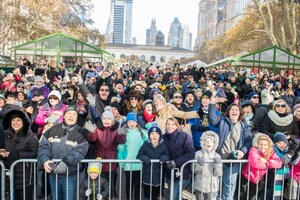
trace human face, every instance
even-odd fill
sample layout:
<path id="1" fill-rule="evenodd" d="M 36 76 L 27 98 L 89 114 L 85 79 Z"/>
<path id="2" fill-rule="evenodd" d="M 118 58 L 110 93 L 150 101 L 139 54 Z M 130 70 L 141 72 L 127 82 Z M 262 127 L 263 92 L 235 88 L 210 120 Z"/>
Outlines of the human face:
<path id="1" fill-rule="evenodd" d="M 210 102 L 210 98 L 206 97 L 202 97 L 201 102 L 203 107 L 206 108 L 207 108 Z"/>
<path id="2" fill-rule="evenodd" d="M 268 148 L 269 144 L 267 140 L 259 140 L 258 143 L 258 147 L 259 151 L 262 151 L 260 152 L 265 153 Z"/>
<path id="3" fill-rule="evenodd" d="M 4 99 L 0 98 L 0 108 L 4 107 L 5 103 Z"/>
<path id="4" fill-rule="evenodd" d="M 173 133 L 177 128 L 178 130 L 178 128 L 175 123 L 171 120 L 167 120 L 166 124 L 166 128 L 169 133 Z"/>
<path id="5" fill-rule="evenodd" d="M 162 100 L 158 99 L 157 98 L 154 102 L 155 107 L 157 111 L 161 110 L 163 107 L 163 105 Z"/>
<path id="6" fill-rule="evenodd" d="M 238 120 L 240 116 L 240 111 L 238 107 L 236 106 L 232 106 L 229 111 L 229 117 L 232 122 L 238 122 Z"/>
<path id="7" fill-rule="evenodd" d="M 43 82 L 41 81 L 39 81 L 35 84 L 38 86 L 42 86 L 43 84 Z"/>
<path id="8" fill-rule="evenodd" d="M 300 109 L 297 109 L 295 113 L 295 117 L 298 119 L 300 119 Z"/>
<path id="9" fill-rule="evenodd" d="M 79 101 L 84 101 L 84 99 L 83 94 L 79 93 L 78 92 L 77 97 Z"/>
<path id="10" fill-rule="evenodd" d="M 21 101 L 25 99 L 25 98 L 24 94 L 20 93 L 19 92 L 17 97 L 19 101 Z"/>
<path id="11" fill-rule="evenodd" d="M 194 100 L 194 95 L 189 93 L 186 97 L 186 100 L 188 104 L 193 104 Z"/>
<path id="12" fill-rule="evenodd" d="M 253 112 L 252 109 L 251 105 L 250 105 L 243 107 L 243 110 L 245 114 L 251 114 Z"/>
<path id="13" fill-rule="evenodd" d="M 12 119 L 11 122 L 11 126 L 14 131 L 19 131 L 23 126 L 23 122 L 21 118 L 17 117 L 16 117 Z"/>
<path id="14" fill-rule="evenodd" d="M 16 100 L 16 99 L 12 97 L 8 97 L 6 100 L 6 104 L 12 104 L 10 105 L 15 104 Z"/>
<path id="15" fill-rule="evenodd" d="M 147 104 L 145 107 L 145 111 L 150 114 L 152 113 L 153 109 L 152 104 Z"/>
<path id="16" fill-rule="evenodd" d="M 132 107 L 136 107 L 138 102 L 138 98 L 134 97 L 130 97 L 130 99 L 129 97 L 130 103 Z"/>
<path id="17" fill-rule="evenodd" d="M 71 110 L 67 112 L 64 114 L 64 120 L 67 125 L 75 125 L 77 123 L 78 115 L 76 111 Z"/>
<path id="18" fill-rule="evenodd" d="M 116 92 L 120 94 L 121 93 L 122 93 L 124 89 L 122 84 L 117 84 L 115 87 Z"/>
<path id="19" fill-rule="evenodd" d="M 206 141 L 205 139 L 204 145 L 206 150 L 209 152 L 211 151 L 214 145 L 214 143 L 211 139 L 207 139 Z"/>
<path id="20" fill-rule="evenodd" d="M 160 137 L 159 133 L 155 132 L 151 132 L 150 135 L 150 141 L 154 144 L 158 144 Z"/>
<path id="21" fill-rule="evenodd" d="M 15 91 L 20 92 L 21 92 L 25 89 L 21 86 L 17 86 L 17 90 Z"/>
<path id="22" fill-rule="evenodd" d="M 116 117 L 119 115 L 119 112 L 117 108 L 113 107 L 112 108 L 112 112 L 115 118 Z"/>
<path id="23" fill-rule="evenodd" d="M 50 96 L 48 99 L 51 106 L 54 106 L 58 104 L 59 102 L 59 101 L 58 97 L 54 96 Z"/>
<path id="24" fill-rule="evenodd" d="M 129 129 L 133 129 L 136 128 L 137 124 L 137 122 L 133 120 L 131 120 L 127 122 L 127 125 Z"/>
<path id="25" fill-rule="evenodd" d="M 278 148 L 279 149 L 282 151 L 286 149 L 287 145 L 285 142 L 281 141 L 277 142 L 275 144 Z"/>
<path id="26" fill-rule="evenodd" d="M 278 102 L 275 106 L 275 112 L 279 113 L 280 114 L 285 114 L 287 111 L 286 104 L 282 102 Z"/>
<path id="27" fill-rule="evenodd" d="M 109 87 L 107 86 L 101 86 L 98 93 L 99 93 L 100 99 L 105 100 L 107 100 L 109 95 Z"/>
<path id="28" fill-rule="evenodd" d="M 175 104 L 181 104 L 183 102 L 183 98 L 182 95 L 181 95 L 178 93 L 177 93 L 173 95 L 173 99 Z"/>
<path id="29" fill-rule="evenodd" d="M 140 91 L 142 91 L 142 87 L 140 86 L 135 86 L 135 90 Z"/>
<path id="30" fill-rule="evenodd" d="M 90 172 L 89 175 L 92 180 L 98 179 L 96 178 L 100 175 L 98 173 L 94 172 Z"/>
<path id="31" fill-rule="evenodd" d="M 113 121 L 109 118 L 102 118 L 102 123 L 104 127 L 111 127 L 113 123 Z"/>
<path id="32" fill-rule="evenodd" d="M 252 96 L 250 100 L 255 104 L 258 104 L 259 102 L 259 96 L 257 95 L 253 95 L 255 96 Z"/>

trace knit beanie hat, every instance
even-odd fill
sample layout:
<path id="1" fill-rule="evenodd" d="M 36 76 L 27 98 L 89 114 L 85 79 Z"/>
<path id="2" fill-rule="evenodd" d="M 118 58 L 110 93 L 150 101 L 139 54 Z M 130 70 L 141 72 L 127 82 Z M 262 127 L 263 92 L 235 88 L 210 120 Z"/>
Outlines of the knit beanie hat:
<path id="1" fill-rule="evenodd" d="M 150 138 L 150 134 L 153 132 L 157 132 L 160 136 L 161 139 L 162 133 L 161 129 L 157 126 L 152 126 L 148 131 L 148 135 L 149 137 L 147 138 Z"/>
<path id="2" fill-rule="evenodd" d="M 49 93 L 48 98 L 51 96 L 56 96 L 59 100 L 60 102 L 61 100 L 61 93 L 57 90 L 53 90 Z"/>
<path id="3" fill-rule="evenodd" d="M 300 104 L 296 104 L 293 108 L 293 112 L 294 116 L 296 112 L 299 108 L 300 110 Z"/>
<path id="4" fill-rule="evenodd" d="M 101 119 L 107 118 L 111 119 L 114 123 L 114 116 L 112 112 L 112 107 L 110 106 L 106 106 L 103 113 L 101 117 Z"/>
<path id="5" fill-rule="evenodd" d="M 144 101 L 142 105 L 142 106 L 144 110 L 147 104 L 152 104 L 152 100 L 150 99 L 148 99 Z"/>
<path id="6" fill-rule="evenodd" d="M 259 96 L 258 95 L 256 92 L 253 91 L 249 93 L 247 97 L 249 100 L 255 95 Z"/>
<path id="7" fill-rule="evenodd" d="M 34 79 L 36 85 L 39 81 L 40 82 L 44 83 L 44 81 L 42 77 L 40 76 L 36 76 Z"/>
<path id="8" fill-rule="evenodd" d="M 284 133 L 280 132 L 276 132 L 275 136 L 274 137 L 274 143 L 276 143 L 282 141 L 286 143 L 287 144 L 289 144 L 287 138 L 287 137 Z"/>
<path id="9" fill-rule="evenodd" d="M 77 108 L 74 106 L 69 106 L 65 109 L 64 114 L 64 115 L 69 111 L 75 111 L 77 114 Z"/>
<path id="10" fill-rule="evenodd" d="M 210 99 L 212 96 L 212 92 L 209 90 L 207 90 L 203 93 L 202 98 L 206 98 L 205 97 Z"/>
<path id="11" fill-rule="evenodd" d="M 137 117 L 136 113 L 132 112 L 129 112 L 126 117 L 126 123 L 131 120 L 136 121 L 134 122 L 139 122 L 137 121 Z"/>
<path id="12" fill-rule="evenodd" d="M 100 174 L 101 172 L 102 164 L 98 162 L 90 162 L 88 166 L 88 173 L 94 173 L 92 172 Z M 95 159 L 97 160 L 101 160 L 101 158 L 99 157 L 97 158 Z"/>

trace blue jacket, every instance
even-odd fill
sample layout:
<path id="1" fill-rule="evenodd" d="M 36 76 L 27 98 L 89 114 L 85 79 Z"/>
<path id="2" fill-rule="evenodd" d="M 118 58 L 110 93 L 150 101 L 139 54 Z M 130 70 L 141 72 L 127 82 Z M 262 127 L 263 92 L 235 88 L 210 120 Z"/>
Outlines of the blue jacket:
<path id="1" fill-rule="evenodd" d="M 217 115 L 216 112 L 217 111 L 216 104 L 212 103 L 210 104 L 209 105 L 208 114 L 209 122 L 213 125 L 218 127 L 217 133 L 219 137 L 219 143 L 218 147 L 216 151 L 219 153 L 221 148 L 223 145 L 226 139 L 227 138 L 232 127 L 232 124 L 229 119 L 221 115 Z M 242 130 L 239 142 L 238 142 L 236 151 L 237 150 L 239 150 L 244 152 L 244 154 L 247 154 L 250 149 L 252 145 L 252 138 L 251 131 L 250 127 L 243 122 L 241 122 L 241 128 Z"/>

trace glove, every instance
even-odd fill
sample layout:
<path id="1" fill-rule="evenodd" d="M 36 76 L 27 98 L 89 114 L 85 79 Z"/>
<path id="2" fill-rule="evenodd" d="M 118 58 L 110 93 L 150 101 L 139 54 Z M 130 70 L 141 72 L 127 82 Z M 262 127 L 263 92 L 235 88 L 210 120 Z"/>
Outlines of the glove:
<path id="1" fill-rule="evenodd" d="M 298 142 L 294 139 L 291 139 L 290 142 L 289 147 L 287 153 L 288 154 L 292 156 L 293 156 L 295 152 L 299 146 Z"/>
<path id="2" fill-rule="evenodd" d="M 67 170 L 67 166 L 62 160 L 57 166 L 54 171 L 55 174 L 64 174 Z"/>
<path id="3" fill-rule="evenodd" d="M 119 127 L 118 130 L 118 134 L 123 135 L 121 134 L 126 134 L 127 130 L 127 129 L 124 125 L 123 127 Z"/>
<path id="4" fill-rule="evenodd" d="M 150 165 L 151 164 L 151 160 L 149 159 L 145 159 L 143 162 L 143 164 L 148 165 Z"/>
<path id="5" fill-rule="evenodd" d="M 167 167 L 172 170 L 172 169 L 176 168 L 176 162 L 175 164 L 174 160 L 169 161 L 167 163 Z"/>
<path id="6" fill-rule="evenodd" d="M 89 132 L 94 133 L 96 129 L 97 128 L 95 124 L 94 125 L 91 121 L 87 121 L 84 126 L 84 128 L 88 130 Z"/>
<path id="7" fill-rule="evenodd" d="M 198 157 L 197 159 L 198 163 L 200 166 L 204 166 L 205 162 L 205 159 L 201 157 Z"/>
<path id="8" fill-rule="evenodd" d="M 85 194 L 87 197 L 91 195 L 92 191 L 91 193 L 91 189 L 87 189 L 89 190 L 86 190 Z"/>
<path id="9" fill-rule="evenodd" d="M 103 198 L 104 197 L 100 194 L 97 194 L 97 200 L 102 200 Z"/>
<path id="10" fill-rule="evenodd" d="M 59 116 L 57 115 L 52 115 L 47 119 L 47 123 L 56 124 L 58 124 L 59 120 Z"/>
<path id="11" fill-rule="evenodd" d="M 219 157 L 215 157 L 214 160 L 216 163 L 217 164 L 218 164 L 222 163 L 221 158 L 222 157 L 217 156 Z"/>
<path id="12" fill-rule="evenodd" d="M 88 94 L 86 98 L 89 103 L 90 106 L 95 106 L 96 99 L 92 94 Z"/>

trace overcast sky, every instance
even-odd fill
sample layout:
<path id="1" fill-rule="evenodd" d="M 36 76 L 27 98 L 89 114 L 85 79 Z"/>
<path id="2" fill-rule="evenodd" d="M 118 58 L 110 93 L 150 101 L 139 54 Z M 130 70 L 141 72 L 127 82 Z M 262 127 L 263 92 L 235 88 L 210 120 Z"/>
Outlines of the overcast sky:
<path id="1" fill-rule="evenodd" d="M 165 44 L 167 44 L 167 40 L 169 28 L 175 17 L 177 17 L 182 24 L 183 25 L 187 24 L 189 27 L 193 35 L 193 40 L 192 42 L 194 46 L 195 39 L 197 32 L 197 28 L 198 4 L 199 0 L 133 0 L 133 16 L 132 33 L 132 37 L 137 37 L 137 44 L 145 44 L 146 38 L 146 29 L 150 27 L 152 18 L 156 18 L 156 25 L 157 29 L 162 31 L 165 36 Z M 111 0 L 94 0 L 94 9 L 93 18 L 95 22 L 94 27 L 98 28 L 102 32 L 100 33 L 105 33 L 106 26 L 108 21 L 110 10 L 110 4 Z"/>

